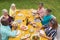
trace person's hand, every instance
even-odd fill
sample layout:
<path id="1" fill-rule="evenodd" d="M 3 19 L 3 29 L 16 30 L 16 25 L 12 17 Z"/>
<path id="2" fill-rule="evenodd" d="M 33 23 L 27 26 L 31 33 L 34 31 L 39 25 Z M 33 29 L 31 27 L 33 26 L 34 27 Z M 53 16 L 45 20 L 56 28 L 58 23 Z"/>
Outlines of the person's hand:
<path id="1" fill-rule="evenodd" d="M 36 32 L 39 32 L 39 29 L 37 29 Z"/>
<path id="2" fill-rule="evenodd" d="M 20 30 L 17 30 L 17 32 L 16 36 L 18 36 L 20 34 Z"/>
<path id="3" fill-rule="evenodd" d="M 49 40 L 52 40 L 52 38 L 49 38 Z"/>
<path id="4" fill-rule="evenodd" d="M 40 31 L 42 27 L 38 26 L 36 31 L 39 32 Z"/>
<path id="5" fill-rule="evenodd" d="M 30 40 L 30 38 L 26 38 L 26 40 Z"/>
<path id="6" fill-rule="evenodd" d="M 48 37 L 48 40 L 52 40 L 52 37 Z"/>
<path id="7" fill-rule="evenodd" d="M 22 26 L 21 29 L 22 30 L 26 29 L 26 27 L 24 26 Z"/>

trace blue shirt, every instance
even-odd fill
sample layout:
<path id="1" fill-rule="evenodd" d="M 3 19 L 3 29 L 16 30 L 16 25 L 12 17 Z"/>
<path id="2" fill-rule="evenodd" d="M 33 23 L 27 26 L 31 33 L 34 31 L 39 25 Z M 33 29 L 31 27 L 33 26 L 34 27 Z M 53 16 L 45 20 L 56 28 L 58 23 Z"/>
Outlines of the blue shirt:
<path id="1" fill-rule="evenodd" d="M 17 32 L 16 30 L 12 31 L 11 30 L 9 26 L 5 26 L 1 25 L 0 28 L 0 33 L 2 37 L 0 38 L 3 40 L 8 40 L 9 37 L 12 36 L 10 37 L 15 37 Z"/>
<path id="2" fill-rule="evenodd" d="M 50 15 L 46 15 L 46 17 L 45 15 L 41 21 L 43 25 L 45 25 L 49 23 L 49 22 L 52 18 L 52 16 Z"/>

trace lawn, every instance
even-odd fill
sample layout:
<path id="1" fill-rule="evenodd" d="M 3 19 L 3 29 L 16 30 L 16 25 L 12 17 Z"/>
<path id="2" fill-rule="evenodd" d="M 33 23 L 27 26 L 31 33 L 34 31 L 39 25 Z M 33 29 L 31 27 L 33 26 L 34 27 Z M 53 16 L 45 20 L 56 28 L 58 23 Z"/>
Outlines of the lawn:
<path id="1" fill-rule="evenodd" d="M 60 24 L 60 13 L 59 15 L 60 11 L 60 0 L 0 0 L 0 17 L 2 15 L 2 11 L 1 13 L 2 9 L 4 9 L 4 8 L 9 10 L 11 4 L 14 3 L 16 4 L 17 9 L 31 9 L 32 8 L 37 9 L 38 7 L 39 2 L 43 2 L 45 6 L 45 8 L 48 8 L 52 10 L 52 14 L 56 16 L 57 18 L 57 20 Z"/>

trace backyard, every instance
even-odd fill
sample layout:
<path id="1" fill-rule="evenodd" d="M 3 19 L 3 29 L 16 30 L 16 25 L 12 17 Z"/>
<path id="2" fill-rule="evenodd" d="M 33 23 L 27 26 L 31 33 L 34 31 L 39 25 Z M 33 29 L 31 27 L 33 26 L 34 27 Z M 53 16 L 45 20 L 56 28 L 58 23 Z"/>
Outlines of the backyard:
<path id="1" fill-rule="evenodd" d="M 9 10 L 11 4 L 14 3 L 16 4 L 17 9 L 29 9 L 33 8 L 34 9 L 38 9 L 38 6 L 40 2 L 43 2 L 46 9 L 47 8 L 48 8 L 52 10 L 52 14 L 55 16 L 56 16 L 58 23 L 60 23 L 60 13 L 59 15 L 60 11 L 60 0 L 0 0 L 0 17 L 2 14 L 2 9 L 8 9 Z"/>

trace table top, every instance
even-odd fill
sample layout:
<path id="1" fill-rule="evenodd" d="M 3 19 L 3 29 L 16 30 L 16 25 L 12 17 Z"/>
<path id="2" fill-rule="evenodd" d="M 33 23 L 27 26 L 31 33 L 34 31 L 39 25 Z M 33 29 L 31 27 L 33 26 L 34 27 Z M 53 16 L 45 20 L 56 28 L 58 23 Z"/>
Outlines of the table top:
<path id="1" fill-rule="evenodd" d="M 22 22 L 19 24 L 18 25 L 17 31 L 18 30 L 20 30 L 20 34 L 14 38 L 10 37 L 9 40 L 22 40 L 20 39 L 26 35 L 30 35 L 29 40 L 32 40 L 32 37 L 35 33 L 36 35 L 36 30 L 39 28 L 33 28 L 33 26 L 32 25 L 28 25 L 28 27 L 27 25 L 28 29 L 24 31 L 22 30 L 21 30 L 20 26 L 23 25 L 25 25 L 26 27 L 26 19 L 27 17 L 29 22 L 30 21 L 34 22 L 34 16 L 32 14 L 32 10 L 28 9 L 30 10 L 27 9 L 23 9 L 25 10 L 20 10 L 20 12 L 17 12 L 15 16 L 15 21 L 18 20 L 24 20 L 24 22 Z M 36 22 L 36 26 L 37 24 L 39 27 L 43 27 L 42 26 L 41 22 Z M 38 40 L 47 40 L 47 39 L 40 36 L 40 39 Z M 33 30 L 33 32 L 29 32 L 32 30 Z M 45 31 L 44 34 L 45 36 Z"/>

